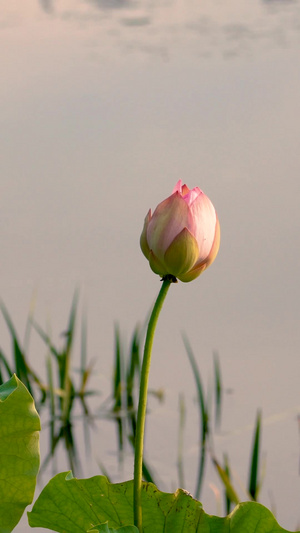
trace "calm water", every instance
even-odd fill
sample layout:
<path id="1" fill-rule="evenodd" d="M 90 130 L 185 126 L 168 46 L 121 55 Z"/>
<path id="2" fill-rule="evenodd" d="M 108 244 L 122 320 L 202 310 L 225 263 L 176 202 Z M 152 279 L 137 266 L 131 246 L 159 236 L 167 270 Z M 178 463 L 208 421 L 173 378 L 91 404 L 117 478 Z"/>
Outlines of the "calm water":
<path id="1" fill-rule="evenodd" d="M 181 339 L 182 329 L 189 335 L 206 385 L 212 377 L 212 350 L 219 351 L 224 383 L 231 393 L 225 395 L 222 428 L 214 443 L 219 459 L 227 451 L 240 484 L 247 483 L 249 452 L 257 407 L 263 410 L 263 447 L 266 469 L 260 502 L 275 507 L 279 523 L 290 530 L 300 523 L 299 435 L 296 415 L 300 409 L 299 384 L 300 367 L 299 288 L 300 247 L 299 180 L 300 68 L 300 3 L 295 0 L 236 1 L 222 2 L 170 1 L 90 0 L 31 0 L 24 2 L 0 0 L 0 53 L 3 78 L 0 88 L 1 103 L 0 156 L 1 176 L 0 213 L 1 231 L 0 294 L 13 316 L 18 331 L 22 334 L 33 294 L 36 299 L 35 316 L 42 325 L 51 329 L 55 343 L 65 325 L 74 289 L 80 286 L 82 307 L 88 310 L 89 356 L 98 358 L 93 385 L 110 392 L 114 323 L 119 320 L 124 337 L 128 339 L 137 321 L 143 321 L 161 285 L 139 250 L 138 240 L 147 210 L 169 195 L 178 178 L 203 189 L 215 204 L 221 223 L 222 237 L 220 253 L 212 268 L 192 284 L 172 286 L 161 319 L 154 347 L 151 388 L 165 388 L 166 401 L 161 406 L 152 400 L 147 433 L 148 460 L 155 466 L 163 490 L 174 490 L 178 484 L 176 473 L 179 392 L 184 392 L 188 408 L 185 437 L 186 457 L 186 489 L 193 492 L 198 433 L 193 379 Z M 108 426 L 104 438 L 95 437 L 93 456 L 106 464 L 116 480 L 133 476 L 131 459 L 120 474 L 116 465 L 114 428 Z M 202 499 L 206 512 L 219 512 L 210 483 L 221 486 L 209 468 Z M 44 369 L 45 348 L 33 337 L 32 354 L 34 364 Z M 6 326 L 0 319 L 0 344 L 7 352 L 10 348 Z M 99 472 L 94 462 L 85 466 L 85 475 Z M 28 532 L 24 520 L 15 531 Z M 48 444 L 42 442 L 41 455 L 45 456 Z"/>

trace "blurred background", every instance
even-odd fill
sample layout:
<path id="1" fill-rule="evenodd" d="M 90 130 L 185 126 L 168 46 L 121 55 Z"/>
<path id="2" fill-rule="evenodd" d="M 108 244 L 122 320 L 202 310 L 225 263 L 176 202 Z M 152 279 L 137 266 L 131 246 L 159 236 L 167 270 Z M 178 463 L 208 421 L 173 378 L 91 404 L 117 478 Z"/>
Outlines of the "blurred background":
<path id="1" fill-rule="evenodd" d="M 25 2 L 0 0 L 1 119 L 0 138 L 0 297 L 8 309 L 18 332 L 22 337 L 29 311 L 34 306 L 35 319 L 59 345 L 76 287 L 80 293 L 79 308 L 88 320 L 88 357 L 95 360 L 92 385 L 105 397 L 111 392 L 115 323 L 126 345 L 137 322 L 143 324 L 160 287 L 159 277 L 152 273 L 138 246 L 145 214 L 170 194 L 179 178 L 191 188 L 198 185 L 213 201 L 221 223 L 221 248 L 214 265 L 193 283 L 172 285 L 161 316 L 154 345 L 150 388 L 164 391 L 164 403 L 154 403 L 148 420 L 146 454 L 159 478 L 161 490 L 172 491 L 179 485 L 176 475 L 179 394 L 184 394 L 187 407 L 184 440 L 186 489 L 193 493 L 199 434 L 194 379 L 182 340 L 182 331 L 188 335 L 206 388 L 213 376 L 213 351 L 219 354 L 224 390 L 222 424 L 214 440 L 216 454 L 227 453 L 242 487 L 247 483 L 251 443 L 257 409 L 262 409 L 262 456 L 266 468 L 259 500 L 274 511 L 281 526 L 290 530 L 300 525 L 299 430 L 297 416 L 300 411 L 299 236 L 300 20 L 299 0 L 210 1 L 178 0 L 29 0 Z M 101 425 L 92 440 L 93 451 L 82 472 L 85 477 L 99 473 L 100 459 L 115 481 L 132 478 L 132 456 L 119 471 L 115 453 L 115 428 L 106 428 L 104 436 Z M 217 474 L 208 467 L 201 500 L 207 513 L 217 513 L 216 494 Z M 47 349 L 38 336 L 31 335 L 30 362 L 43 376 Z M 6 323 L 0 315 L 0 347 L 9 354 L 11 341 Z M 27 532 L 26 519 L 15 530 Z M 42 439 L 41 456 L 47 455 Z"/>

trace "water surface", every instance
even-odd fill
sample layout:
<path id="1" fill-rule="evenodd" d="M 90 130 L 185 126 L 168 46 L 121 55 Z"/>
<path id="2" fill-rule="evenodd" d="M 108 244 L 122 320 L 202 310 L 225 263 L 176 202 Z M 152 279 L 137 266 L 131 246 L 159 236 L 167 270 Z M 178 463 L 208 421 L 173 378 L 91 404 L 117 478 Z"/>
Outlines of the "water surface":
<path id="1" fill-rule="evenodd" d="M 1 84 L 1 183 L 0 206 L 1 234 L 1 271 L 0 294 L 12 314 L 19 332 L 23 331 L 32 295 L 36 294 L 36 316 L 42 325 L 49 327 L 56 342 L 65 324 L 75 286 L 79 286 L 88 313 L 90 357 L 97 357 L 95 384 L 106 393 L 110 390 L 114 322 L 118 320 L 127 339 L 138 321 L 143 321 L 161 285 L 139 250 L 139 237 L 146 211 L 170 194 L 177 179 L 202 188 L 216 206 L 221 224 L 222 237 L 220 253 L 213 266 L 193 283 L 172 287 L 163 311 L 154 347 L 151 387 L 164 387 L 167 401 L 161 407 L 153 401 L 147 436 L 147 455 L 159 473 L 162 490 L 173 490 L 178 484 L 176 472 L 179 392 L 183 392 L 189 405 L 186 432 L 186 489 L 193 493 L 198 433 L 192 374 L 181 341 L 182 329 L 189 335 L 206 385 L 212 377 L 212 350 L 219 351 L 225 386 L 234 392 L 225 396 L 222 431 L 214 440 L 220 459 L 226 451 L 242 484 L 247 482 L 249 453 L 256 410 L 260 406 L 264 416 L 262 449 L 266 457 L 266 472 L 260 500 L 270 508 L 274 501 L 280 525 L 293 530 L 299 521 L 299 442 L 297 415 L 299 408 L 299 224 L 299 115 L 300 72 L 299 65 L 300 19 L 299 1 L 277 0 L 246 2 L 199 2 L 96 0 L 85 1 L 33 0 L 25 3 L 0 1 L 0 58 L 5 77 Z M 132 476 L 131 460 L 120 475 L 112 451 L 115 445 L 114 428 L 107 429 L 107 439 L 95 439 L 93 455 L 107 463 L 115 479 Z M 220 484 L 210 469 L 202 499 L 206 512 L 217 513 L 217 506 L 209 483 Z M 43 372 L 44 347 L 33 338 L 32 357 Z M 10 350 L 6 326 L 0 321 L 1 347 Z M 94 463 L 86 466 L 86 476 L 98 471 Z M 22 522 L 15 531 L 28 531 Z"/>

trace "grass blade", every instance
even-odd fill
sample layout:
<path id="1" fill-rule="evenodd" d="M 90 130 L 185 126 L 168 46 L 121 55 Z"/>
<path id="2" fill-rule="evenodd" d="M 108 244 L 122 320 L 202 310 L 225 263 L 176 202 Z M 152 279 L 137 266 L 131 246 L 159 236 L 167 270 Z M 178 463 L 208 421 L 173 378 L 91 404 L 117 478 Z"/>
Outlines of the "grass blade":
<path id="1" fill-rule="evenodd" d="M 214 456 L 213 455 L 212 460 L 214 465 L 226 490 L 226 497 L 228 501 L 234 503 L 236 506 L 240 501 L 240 500 L 233 487 L 231 483 L 230 478 L 228 474 L 228 468 L 227 471 L 223 468 Z"/>
<path id="2" fill-rule="evenodd" d="M 115 326 L 115 363 L 114 370 L 113 391 L 113 395 L 114 401 L 113 412 L 116 414 L 115 419 L 117 424 L 118 432 L 118 438 L 119 452 L 122 452 L 124 446 L 123 437 L 123 417 L 118 414 L 122 411 L 123 404 L 123 400 L 122 373 L 122 363 L 123 355 L 122 351 L 121 346 L 120 334 L 118 326 Z M 121 456 L 118 457 L 121 458 Z"/>
<path id="3" fill-rule="evenodd" d="M 260 437 L 261 431 L 261 413 L 262 412 L 258 411 L 256 421 L 255 431 L 254 436 L 253 443 L 251 460 L 249 476 L 249 482 L 248 489 L 249 493 L 254 501 L 257 501 L 259 490 L 260 488 L 258 480 L 259 458 Z"/>
<path id="4" fill-rule="evenodd" d="M 200 375 L 196 361 L 189 342 L 186 336 L 183 334 L 183 340 L 192 369 L 193 373 L 196 383 L 197 392 L 198 396 L 198 403 L 200 414 L 200 444 L 199 461 L 197 481 L 195 493 L 195 498 L 199 500 L 203 481 L 205 464 L 206 456 L 206 441 L 209 434 L 209 415 L 205 400 L 203 388 Z"/>
<path id="5" fill-rule="evenodd" d="M 72 413 L 76 391 L 71 378 L 71 359 L 75 330 L 75 326 L 79 294 L 76 290 L 71 305 L 67 329 L 63 334 L 65 339 L 63 347 L 61 350 L 56 349 L 48 335 L 43 330 L 40 326 L 33 322 L 33 326 L 45 343 L 48 348 L 50 353 L 54 356 L 56 362 L 58 375 L 58 388 L 54 388 L 52 377 L 48 375 L 48 379 L 52 379 L 52 392 L 58 398 L 55 419 L 60 421 L 60 426 L 56 433 L 52 428 L 51 445 L 51 450 L 45 460 L 44 465 L 49 461 L 53 455 L 59 442 L 63 440 L 68 457 L 70 467 L 75 473 L 75 468 L 79 463 L 73 432 Z M 50 420 L 52 419 L 53 413 L 53 406 L 50 402 Z M 60 393 L 56 394 L 59 389 Z"/>
<path id="6" fill-rule="evenodd" d="M 229 494 L 227 488 L 225 491 L 225 507 L 227 516 L 230 513 L 231 509 L 231 504 L 233 501 L 230 497 L 230 492 Z M 228 454 L 224 454 L 224 470 L 229 480 L 231 480 L 231 476 L 229 463 L 229 459 L 227 455 Z"/>
<path id="7" fill-rule="evenodd" d="M 184 479 L 184 466 L 183 468 L 184 444 L 183 440 L 186 412 L 184 398 L 183 394 L 179 394 L 179 423 L 178 446 L 178 458 L 177 462 L 178 472 L 179 487 L 184 488 L 185 484 Z"/>
<path id="8" fill-rule="evenodd" d="M 135 386 L 135 379 L 137 374 L 139 380 L 140 370 L 140 335 L 139 328 L 140 327 L 136 326 L 133 336 L 131 344 L 130 356 L 126 379 L 126 391 L 127 413 L 133 439 L 135 440 L 136 432 L 136 418 L 137 408 L 135 404 L 134 390 Z"/>
<path id="9" fill-rule="evenodd" d="M 49 355 L 46 362 L 47 373 L 47 377 L 49 390 L 49 399 L 50 421 L 50 447 L 52 458 L 54 453 L 55 431 L 55 418 L 56 414 L 55 409 L 55 396 L 53 382 L 53 378 L 51 360 Z"/>
<path id="10" fill-rule="evenodd" d="M 13 375 L 13 371 L 9 365 L 9 364 L 3 352 L 0 349 L 0 385 L 2 385 L 6 380 L 7 379 L 3 378 L 1 367 L 1 362 L 7 374 L 7 378 L 9 378 Z"/>
<path id="11" fill-rule="evenodd" d="M 8 328 L 10 333 L 12 342 L 15 368 L 15 372 L 18 377 L 24 384 L 27 388 L 31 395 L 33 396 L 33 393 L 30 381 L 29 374 L 29 369 L 26 362 L 25 357 L 20 345 L 16 331 L 10 316 L 3 302 L 0 302 L 0 308 Z"/>
<path id="12" fill-rule="evenodd" d="M 215 403 L 216 407 L 215 414 L 215 424 L 216 428 L 219 428 L 221 423 L 221 418 L 222 396 L 222 386 L 221 371 L 220 366 L 219 357 L 217 352 L 214 352 L 213 356 L 214 366 L 214 373 L 215 395 Z"/>

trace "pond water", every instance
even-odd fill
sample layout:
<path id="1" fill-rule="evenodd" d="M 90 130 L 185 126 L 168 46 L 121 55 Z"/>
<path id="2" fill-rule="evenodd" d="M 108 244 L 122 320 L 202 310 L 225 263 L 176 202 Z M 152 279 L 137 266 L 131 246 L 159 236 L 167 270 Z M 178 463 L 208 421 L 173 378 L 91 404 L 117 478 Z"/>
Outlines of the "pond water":
<path id="1" fill-rule="evenodd" d="M 165 401 L 162 405 L 152 400 L 147 433 L 147 457 L 160 478 L 162 491 L 177 488 L 178 396 L 183 392 L 187 407 L 185 446 L 186 489 L 193 493 L 197 458 L 198 419 L 193 378 L 182 341 L 181 331 L 186 331 L 196 355 L 205 386 L 212 380 L 212 352 L 218 350 L 225 390 L 222 425 L 213 442 L 219 459 L 226 451 L 241 486 L 246 484 L 253 427 L 258 407 L 263 411 L 262 450 L 266 469 L 259 501 L 274 509 L 281 526 L 293 530 L 300 524 L 299 434 L 297 416 L 300 410 L 299 383 L 300 370 L 299 285 L 300 250 L 299 243 L 300 13 L 298 0 L 215 1 L 174 0 L 138 2 L 131 0 L 30 0 L 24 2 L 0 0 L 1 114 L 1 192 L 0 196 L 1 252 L 0 296 L 10 311 L 18 332 L 23 332 L 33 294 L 36 301 L 35 317 L 42 326 L 50 328 L 55 342 L 59 342 L 76 286 L 80 288 L 82 308 L 88 309 L 88 356 L 97 358 L 93 385 L 108 395 L 111 384 L 114 324 L 118 320 L 124 337 L 128 339 L 137 321 L 143 322 L 161 285 L 139 250 L 139 237 L 147 210 L 169 195 L 179 178 L 191 187 L 198 186 L 213 200 L 221 222 L 221 249 L 213 266 L 194 283 L 173 285 L 164 308 L 154 344 L 151 389 L 164 388 Z M 97 460 L 105 464 L 115 480 L 132 477 L 131 458 L 119 474 L 115 453 L 115 428 L 105 426 L 105 439 L 100 425 L 91 457 L 84 470 L 86 476 L 98 473 Z M 206 512 L 219 512 L 211 484 L 221 487 L 214 472 L 208 467 L 202 499 Z M 33 338 L 31 355 L 33 364 L 43 372 L 46 349 Z M 0 345 L 7 353 L 10 348 L 7 327 L 0 318 Z M 15 530 L 24 533 L 29 530 L 24 519 Z M 47 443 L 42 441 L 41 456 L 46 456 Z"/>

